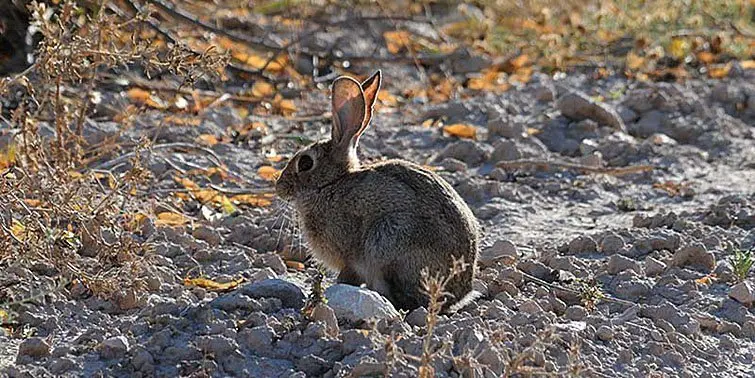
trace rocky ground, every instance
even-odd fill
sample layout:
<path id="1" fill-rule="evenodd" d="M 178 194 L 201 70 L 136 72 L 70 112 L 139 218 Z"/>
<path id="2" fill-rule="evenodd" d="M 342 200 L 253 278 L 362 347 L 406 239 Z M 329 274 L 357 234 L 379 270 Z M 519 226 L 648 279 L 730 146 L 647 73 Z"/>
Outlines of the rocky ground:
<path id="1" fill-rule="evenodd" d="M 293 210 L 281 201 L 222 212 L 191 200 L 171 201 L 188 189 L 178 178 L 223 164 L 232 180 L 211 174 L 193 180 L 203 188 L 271 190 L 272 184 L 259 176 L 261 165 L 279 168 L 302 144 L 329 136 L 327 80 L 316 90 L 284 93 L 298 108 L 294 116 L 252 115 L 226 103 L 200 110 L 197 124 L 165 121 L 165 113 L 154 108 L 137 114 L 127 129 L 111 115 L 133 103 L 133 96 L 114 84 L 102 93 L 93 115 L 82 127 L 89 146 L 114 138 L 118 144 L 133 146 L 145 137 L 157 147 L 138 156 L 153 179 L 137 196 L 155 211 L 181 211 L 190 221 L 174 226 L 146 217 L 130 237 L 151 245 L 151 252 L 143 256 L 147 272 L 141 289 L 117 288 L 112 296 L 95 295 L 83 283 L 61 281 L 58 267 L 45 262 L 0 260 L 0 299 L 14 304 L 1 308 L 0 320 L 9 319 L 0 329 L 0 377 L 91 376 L 140 377 L 287 377 L 428 376 L 751 377 L 755 372 L 755 272 L 738 277 L 732 260 L 736 252 L 755 248 L 755 73 L 735 61 L 724 79 L 692 78 L 680 83 L 629 80 L 622 75 L 594 75 L 593 71 L 551 75 L 535 73 L 529 81 L 502 92 L 489 91 L 438 102 L 416 97 L 390 104 L 385 98 L 360 142 L 360 155 L 367 161 L 398 157 L 431 167 L 456 188 L 482 223 L 483 234 L 476 288 L 483 296 L 457 313 L 435 317 L 424 308 L 401 314 L 374 291 L 335 284 L 332 272 L 323 279 L 325 303 L 318 301 L 318 265 L 309 259 Z M 383 69 L 383 91 L 397 96 L 426 79 L 414 65 L 387 62 L 350 67 L 362 76 Z M 203 149 L 187 148 L 205 135 L 229 135 L 228 129 L 259 122 L 265 126 Z M 476 72 L 488 63 L 466 55 L 450 57 L 453 74 Z M 353 31 L 345 53 L 372 53 L 369 32 Z M 130 160 L 112 157 L 91 163 L 95 169 L 121 174 L 132 168 Z M 325 31 L 301 43 L 312 50 L 338 42 L 344 35 Z M 477 137 L 470 139 L 444 133 L 442 125 L 473 125 Z M 221 290 L 184 280 L 195 276 L 238 285 Z M 55 127 L 41 121 L 39 134 L 54 137 Z M 611 169 L 640 166 L 633 174 Z M 422 352 L 435 352 L 423 367 Z M 0 148 L 9 143 L 1 132 Z M 426 33 L 428 25 L 413 25 Z"/>
<path id="2" fill-rule="evenodd" d="M 477 287 L 485 296 L 453 316 L 441 315 L 431 337 L 433 345 L 447 348 L 431 362 L 437 376 L 500 376 L 505 373 L 595 376 L 752 376 L 755 353 L 755 290 L 751 276 L 737 285 L 729 260 L 733 249 L 755 248 L 755 145 L 753 129 L 755 89 L 751 70 L 740 77 L 715 82 L 693 81 L 686 84 L 634 83 L 619 79 L 594 80 L 578 74 L 556 80 L 543 75 L 518 89 L 437 105 L 411 105 L 395 113 L 379 113 L 361 143 L 364 158 L 399 157 L 435 167 L 468 202 L 485 228 Z M 75 289 L 54 292 L 37 302 L 19 306 L 17 321 L 32 331 L 32 337 L 18 338 L 0 329 L 2 376 L 19 376 L 349 376 L 376 375 L 418 376 L 418 364 L 405 355 L 420 356 L 427 329 L 424 309 L 400 315 L 373 292 L 336 286 L 326 291 L 329 307 L 321 306 L 312 320 L 300 314 L 314 278 L 313 266 L 304 271 L 289 270 L 277 250 L 293 254 L 307 250 L 285 206 L 271 206 L 186 227 L 156 227 L 148 223 L 142 233 L 155 241 L 150 293 L 142 297 L 109 300 L 76 296 Z M 620 176 L 562 171 L 495 168 L 497 162 L 519 159 L 564 159 L 568 156 L 590 166 L 654 165 L 654 171 Z M 218 144 L 213 150 L 233 171 L 249 177 L 262 162 L 263 139 L 241 146 Z M 217 109 L 206 115 L 198 128 L 163 131 L 159 142 L 191 141 L 206 130 L 220 131 L 240 118 L 230 109 Z M 246 280 L 238 289 L 223 294 L 184 285 L 181 279 L 197 271 L 222 282 L 243 276 Z M 459 139 L 419 124 L 430 117 L 478 125 L 478 140 Z M 297 129 L 309 139 L 321 138 L 329 125 L 322 121 L 300 123 L 282 119 L 269 124 L 280 135 Z M 45 274 L 44 268 L 10 269 L 2 271 L 2 280 Z M 149 157 L 148 166 L 158 178 L 170 168 L 157 155 Z M 176 164 L 209 164 L 202 155 L 173 155 Z M 388 68 L 385 73 L 387 91 L 395 88 L 402 73 Z M 296 146 L 286 141 L 275 143 L 281 154 L 294 153 Z M 588 285 L 603 291 L 607 298 L 590 301 Z M 657 186 L 668 181 L 678 183 L 680 194 Z M 599 105 L 589 99 L 598 94 L 608 99 Z M 175 187 L 168 176 L 158 187 Z M 132 137 L 150 130 L 136 128 Z M 326 106 L 325 97 L 313 105 Z M 744 112 L 735 106 L 747 102 Z"/>

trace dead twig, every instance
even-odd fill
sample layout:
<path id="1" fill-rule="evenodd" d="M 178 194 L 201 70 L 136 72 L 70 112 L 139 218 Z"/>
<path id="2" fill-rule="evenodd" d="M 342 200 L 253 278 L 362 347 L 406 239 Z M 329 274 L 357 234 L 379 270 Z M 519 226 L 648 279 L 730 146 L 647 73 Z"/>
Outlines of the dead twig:
<path id="1" fill-rule="evenodd" d="M 169 143 L 156 145 L 150 147 L 150 150 L 171 149 L 187 149 L 200 151 L 205 153 L 212 157 L 213 163 L 219 167 L 224 167 L 225 165 L 215 152 L 205 147 L 199 145 L 188 143 L 177 142 L 173 143 Z M 133 151 L 114 159 L 102 163 L 93 168 L 96 169 L 106 170 L 121 164 L 135 156 L 137 152 Z"/>
<path id="2" fill-rule="evenodd" d="M 555 168 L 563 170 L 572 170 L 585 173 L 604 174 L 615 176 L 620 176 L 630 174 L 642 173 L 652 171 L 655 167 L 648 165 L 639 165 L 635 166 L 611 168 L 612 167 L 596 167 L 573 163 L 552 161 L 548 160 L 521 159 L 519 160 L 497 162 L 496 166 L 505 169 L 532 168 L 543 170 L 549 170 Z"/>
<path id="3" fill-rule="evenodd" d="M 181 94 L 189 96 L 198 95 L 202 97 L 208 97 L 216 100 L 225 99 L 240 103 L 259 104 L 262 100 L 262 99 L 234 94 L 222 93 L 206 90 L 179 88 L 174 87 L 164 82 L 159 82 L 146 80 L 133 76 L 126 78 L 131 86 L 158 91 L 163 91 Z M 115 78 L 107 83 L 111 84 L 117 84 L 117 80 Z"/>

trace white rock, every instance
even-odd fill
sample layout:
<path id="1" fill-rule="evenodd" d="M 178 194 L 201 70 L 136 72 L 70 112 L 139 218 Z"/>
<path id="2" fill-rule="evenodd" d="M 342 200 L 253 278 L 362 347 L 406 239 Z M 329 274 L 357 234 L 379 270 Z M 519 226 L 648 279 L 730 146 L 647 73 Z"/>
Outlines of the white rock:
<path id="1" fill-rule="evenodd" d="M 324 293 L 328 306 L 334 310 L 337 318 L 354 322 L 362 320 L 369 320 L 392 319 L 397 318 L 399 314 L 392 304 L 385 298 L 375 291 L 350 285 L 342 284 L 337 284 L 328 288 Z"/>

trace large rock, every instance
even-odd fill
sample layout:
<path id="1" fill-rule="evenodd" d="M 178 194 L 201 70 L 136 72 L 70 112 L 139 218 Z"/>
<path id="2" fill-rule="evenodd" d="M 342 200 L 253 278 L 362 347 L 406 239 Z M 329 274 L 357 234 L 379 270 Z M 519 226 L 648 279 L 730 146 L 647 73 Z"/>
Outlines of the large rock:
<path id="1" fill-rule="evenodd" d="M 305 296 L 301 289 L 296 285 L 287 281 L 279 279 L 267 279 L 248 284 L 241 287 L 238 291 L 252 298 L 273 297 L 280 299 L 283 306 L 289 308 L 302 308 L 304 304 Z"/>
<path id="2" fill-rule="evenodd" d="M 350 322 L 354 322 L 366 320 L 394 319 L 400 315 L 391 303 L 377 292 L 367 289 L 345 284 L 337 284 L 328 288 L 324 293 L 328 306 L 334 310 L 337 318 L 346 320 Z"/>
<path id="3" fill-rule="evenodd" d="M 557 105 L 562 114 L 566 117 L 573 120 L 578 121 L 586 119 L 590 119 L 601 124 L 610 126 L 625 132 L 626 128 L 622 119 L 614 109 L 604 104 L 595 102 L 585 94 L 580 92 L 570 92 L 558 99 Z"/>
<path id="4" fill-rule="evenodd" d="M 732 287 L 729 292 L 729 296 L 733 299 L 742 304 L 746 306 L 751 306 L 755 300 L 755 289 L 749 282 L 745 281 Z"/>
<path id="5" fill-rule="evenodd" d="M 34 359 L 44 357 L 50 355 L 50 346 L 48 342 L 44 339 L 39 337 L 32 337 L 23 341 L 19 346 L 17 358 L 18 362 L 19 361 L 23 360 L 26 356 Z"/>
<path id="6" fill-rule="evenodd" d="M 680 267 L 689 266 L 709 272 L 714 270 L 716 263 L 714 254 L 711 252 L 706 250 L 705 246 L 699 243 L 696 243 L 680 249 L 673 255 L 672 264 Z"/>

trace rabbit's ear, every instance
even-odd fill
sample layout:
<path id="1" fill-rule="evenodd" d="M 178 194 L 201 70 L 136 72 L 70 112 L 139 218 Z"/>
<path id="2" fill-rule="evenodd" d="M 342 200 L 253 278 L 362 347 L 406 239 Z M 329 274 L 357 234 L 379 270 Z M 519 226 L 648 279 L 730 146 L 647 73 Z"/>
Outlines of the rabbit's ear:
<path id="1" fill-rule="evenodd" d="M 382 79 L 382 75 L 380 70 L 377 70 L 375 73 L 361 84 L 362 90 L 363 90 L 366 102 L 366 113 L 364 122 L 361 128 L 365 129 L 368 125 L 370 121 L 372 116 L 374 103 L 376 102 L 378 92 L 380 88 Z"/>
<path id="2" fill-rule="evenodd" d="M 366 107 L 364 94 L 358 81 L 349 77 L 339 77 L 334 81 L 332 89 L 332 105 L 333 125 L 331 139 L 339 145 L 350 146 L 355 146 L 360 134 L 363 130 L 363 124 L 365 120 Z"/>

